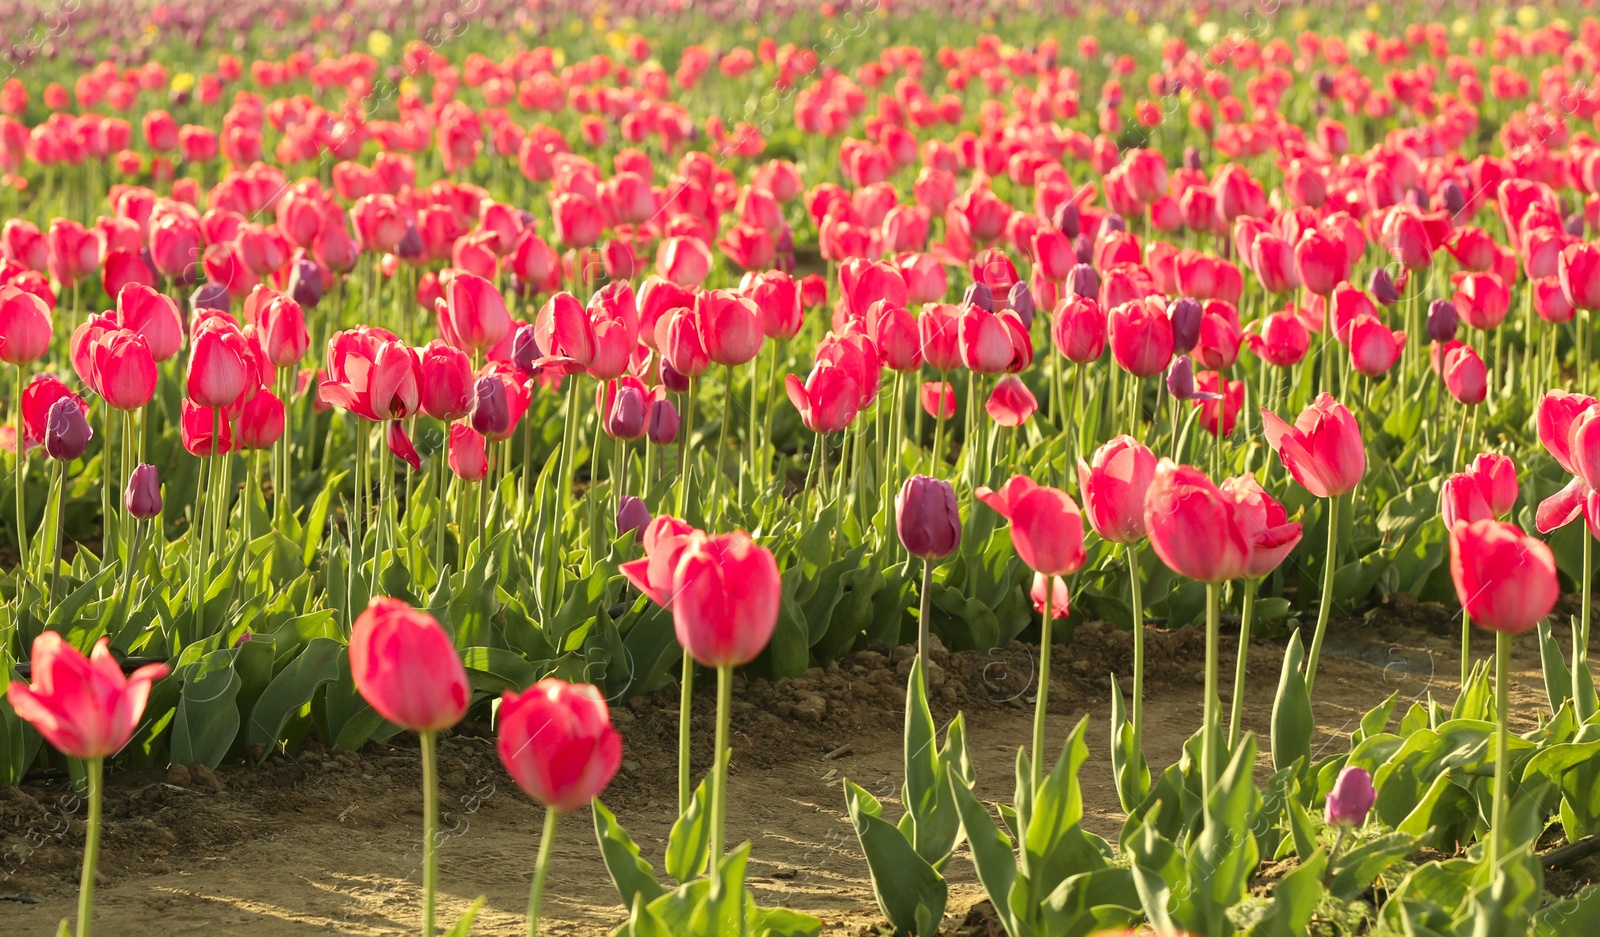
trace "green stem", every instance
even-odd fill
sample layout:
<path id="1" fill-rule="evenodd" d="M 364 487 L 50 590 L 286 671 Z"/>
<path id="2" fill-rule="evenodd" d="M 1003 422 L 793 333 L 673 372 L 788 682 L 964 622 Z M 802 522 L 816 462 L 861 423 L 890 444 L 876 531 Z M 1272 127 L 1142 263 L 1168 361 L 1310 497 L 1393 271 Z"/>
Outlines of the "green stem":
<path id="1" fill-rule="evenodd" d="M 102 822 L 103 778 L 103 758 L 95 757 L 86 761 L 89 804 L 82 875 L 81 873 L 76 937 L 91 937 L 92 906 Z"/>
<path id="2" fill-rule="evenodd" d="M 718 668 L 718 694 L 714 754 L 712 796 L 713 800 L 710 833 L 711 840 L 710 869 L 713 876 L 713 894 L 720 890 L 720 878 L 717 874 L 724 853 L 725 821 L 727 802 L 727 757 L 729 728 L 732 700 L 732 666 L 725 665 Z"/>
<path id="3" fill-rule="evenodd" d="M 54 547 L 50 557 L 50 585 L 47 608 L 54 611 L 61 561 L 67 497 L 65 489 L 67 462 L 61 462 L 58 468 L 56 486 L 58 504 L 55 531 Z"/>
<path id="4" fill-rule="evenodd" d="M 421 746 L 424 823 L 423 866 L 423 937 L 433 937 L 435 930 L 435 896 L 437 881 L 437 853 L 438 803 L 436 757 L 436 732 L 426 731 L 420 734 Z"/>
<path id="5" fill-rule="evenodd" d="M 692 792 L 691 777 L 691 755 L 692 701 L 694 678 L 694 659 L 685 651 L 683 655 L 680 683 L 679 756 L 678 776 L 679 814 L 683 814 L 689 807 Z"/>
<path id="6" fill-rule="evenodd" d="M 1333 596 L 1334 575 L 1337 563 L 1339 511 L 1342 495 L 1337 495 L 1327 500 L 1327 544 L 1325 556 L 1321 596 L 1316 627 L 1311 648 L 1305 664 L 1305 682 L 1308 698 L 1311 693 L 1331 611 Z"/>
<path id="7" fill-rule="evenodd" d="M 1248 651 L 1259 580 L 1250 579 L 1245 582 L 1241 623 L 1232 698 L 1230 708 L 1229 733 L 1228 737 L 1230 749 L 1237 745 L 1242 729 L 1242 717 L 1245 689 Z"/>
<path id="8" fill-rule="evenodd" d="M 1142 751 L 1144 667 L 1144 617 L 1140 571 L 1136 541 L 1125 544 L 1129 575 L 1132 607 L 1134 670 L 1133 700 L 1131 710 L 1131 721 L 1136 748 Z"/>
<path id="9" fill-rule="evenodd" d="M 1501 630 L 1496 636 L 1495 669 L 1495 690 L 1497 729 L 1495 740 L 1494 775 L 1494 796 L 1491 814 L 1491 825 L 1488 834 L 1488 863 L 1491 876 L 1499 863 L 1505 836 L 1506 812 L 1510 795 L 1509 780 L 1509 669 L 1512 650 L 1510 634 Z"/>
<path id="10" fill-rule="evenodd" d="M 1471 647 L 1471 633 L 1472 625 L 1470 613 L 1463 607 L 1462 616 L 1460 654 L 1460 689 L 1464 692 L 1470 678 L 1472 664 Z"/>
<path id="11" fill-rule="evenodd" d="M 1575 710 L 1580 724 L 1587 722 L 1592 714 L 1592 695 L 1585 690 L 1580 692 L 1580 685 L 1586 687 L 1589 681 L 1579 681 L 1578 674 L 1587 670 L 1587 651 L 1591 632 L 1592 602 L 1592 549 L 1593 537 L 1585 530 L 1583 540 L 1582 604 L 1578 630 L 1574 637 L 1572 660 L 1573 682 L 1572 682 Z"/>
<path id="12" fill-rule="evenodd" d="M 928 663 L 928 649 L 930 629 L 932 566 L 931 560 L 924 559 L 922 582 L 919 596 L 920 606 L 918 644 L 918 659 L 925 675 Z"/>
<path id="13" fill-rule="evenodd" d="M 945 425 L 948 420 L 944 417 L 943 408 L 945 385 L 945 372 L 939 372 L 940 382 L 939 396 L 935 408 L 935 428 L 933 449 L 930 461 L 930 476 L 939 477 L 939 467 L 944 455 L 943 444 Z"/>
<path id="14" fill-rule="evenodd" d="M 26 388 L 26 375 L 23 364 L 16 365 L 16 395 L 13 402 L 14 408 L 16 454 L 15 461 L 15 504 L 19 553 L 17 593 L 17 609 L 20 610 L 25 600 L 28 560 L 27 525 L 24 508 L 24 478 L 27 459 L 25 428 L 23 416 L 22 398 Z"/>
<path id="15" fill-rule="evenodd" d="M 1208 798 L 1215 785 L 1219 773 L 1220 737 L 1220 699 L 1218 695 L 1219 670 L 1220 614 L 1220 583 L 1207 583 L 1207 619 L 1205 663 L 1203 747 L 1202 766 L 1203 790 Z"/>
<path id="16" fill-rule="evenodd" d="M 1040 786 L 1043 775 L 1045 721 L 1048 706 L 1053 622 L 1050 607 L 1053 583 L 1047 575 L 1044 590 L 1041 628 L 1039 682 L 1033 725 L 1031 757 L 1033 787 L 1036 792 Z"/>
<path id="17" fill-rule="evenodd" d="M 555 807 L 551 806 L 547 808 L 528 903 L 528 937 L 537 937 L 544 888 L 559 814 Z"/>

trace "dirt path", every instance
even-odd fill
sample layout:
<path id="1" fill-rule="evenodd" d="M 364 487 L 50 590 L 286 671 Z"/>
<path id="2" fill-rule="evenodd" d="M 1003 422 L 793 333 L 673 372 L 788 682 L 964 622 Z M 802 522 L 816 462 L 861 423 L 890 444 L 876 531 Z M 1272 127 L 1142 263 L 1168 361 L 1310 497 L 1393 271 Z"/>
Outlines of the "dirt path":
<path id="1" fill-rule="evenodd" d="M 415 933 L 420 909 L 420 818 L 415 744 L 405 741 L 352 754 L 310 750 L 294 760 L 273 756 L 263 768 L 119 775 L 111 782 L 96 929 L 125 936 L 234 933 L 282 937 L 318 933 L 382 935 Z M 850 934 L 879 921 L 859 848 L 843 810 L 841 778 L 847 776 L 888 802 L 898 800 L 904 663 L 868 652 L 831 671 L 772 686 L 759 682 L 741 689 L 735 720 L 729 840 L 754 842 L 749 881 L 761 901 L 816 913 L 831 933 Z M 543 810 L 525 799 L 500 768 L 484 727 L 468 726 L 442 746 L 442 903 L 451 918 L 481 893 L 488 899 L 474 934 L 519 936 Z M 1323 740 L 1336 745 L 1362 713 L 1394 691 L 1404 699 L 1453 698 L 1457 671 L 1454 633 L 1438 611 L 1347 623 L 1329 641 L 1317 686 L 1316 710 Z M 82 825 L 61 802 L 65 780 L 0 791 L 0 895 L 37 903 L 0 902 L 6 934 L 47 936 L 73 910 Z M 996 655 L 943 655 L 933 707 L 941 723 L 965 709 L 981 797 L 1010 799 L 1015 754 L 1030 733 L 1032 650 L 1019 645 Z M 1082 776 L 1091 828 L 1113 836 L 1122 820 L 1104 753 L 1110 672 L 1127 673 L 1128 635 L 1083 628 L 1055 657 L 1049 735 L 1058 745 L 1082 715 L 1089 713 L 1092 757 Z M 617 717 L 627 743 L 624 770 L 605 799 L 655 864 L 674 816 L 676 703 L 668 693 L 625 706 Z M 585 811 L 566 819 L 559 834 L 546 899 L 546 934 L 606 935 L 623 917 L 594 843 L 592 817 Z M 1195 632 L 1151 633 L 1146 739 L 1151 763 L 1167 765 L 1200 722 L 1202 647 Z M 1282 650 L 1277 642 L 1258 642 L 1252 647 L 1246 726 L 1266 731 Z M 1529 715 L 1544 704 L 1534 644 L 1518 643 L 1516 705 Z M 983 897 L 964 854 L 951 863 L 950 925 Z M 696 704 L 698 759 L 709 762 L 711 700 L 702 694 Z M 1224 659 L 1231 678 L 1232 642 Z"/>

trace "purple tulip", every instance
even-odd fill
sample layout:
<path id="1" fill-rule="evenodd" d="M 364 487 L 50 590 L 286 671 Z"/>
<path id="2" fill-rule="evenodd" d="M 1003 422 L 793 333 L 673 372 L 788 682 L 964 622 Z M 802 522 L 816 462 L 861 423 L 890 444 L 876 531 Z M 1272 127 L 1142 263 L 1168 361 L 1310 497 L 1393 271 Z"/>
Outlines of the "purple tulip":
<path id="1" fill-rule="evenodd" d="M 469 415 L 469 421 L 472 428 L 485 437 L 494 437 L 503 434 L 510 428 L 511 420 L 509 407 L 504 384 L 498 377 L 485 376 L 478 379 L 474 388 L 474 397 Z"/>
<path id="2" fill-rule="evenodd" d="M 913 475 L 906 480 L 896 498 L 896 526 L 901 541 L 909 553 L 925 560 L 941 560 L 953 554 L 960 544 L 962 527 L 954 490 L 949 482 L 923 475 Z"/>
<path id="3" fill-rule="evenodd" d="M 124 498 L 124 506 L 127 513 L 132 517 L 143 520 L 154 518 L 161 513 L 163 506 L 160 481 L 156 467 L 147 463 L 140 463 L 131 471 Z"/>
<path id="4" fill-rule="evenodd" d="M 69 397 L 63 397 L 52 405 L 47 414 L 44 444 L 45 451 L 48 456 L 59 461 L 66 462 L 75 460 L 82 456 L 93 434 L 85 416 L 77 401 Z"/>
<path id="5" fill-rule="evenodd" d="M 1331 825 L 1356 827 L 1363 824 L 1375 802 L 1376 792 L 1370 775 L 1365 769 L 1357 767 L 1346 767 L 1340 773 L 1327 799 L 1326 812 L 1326 822 Z"/>

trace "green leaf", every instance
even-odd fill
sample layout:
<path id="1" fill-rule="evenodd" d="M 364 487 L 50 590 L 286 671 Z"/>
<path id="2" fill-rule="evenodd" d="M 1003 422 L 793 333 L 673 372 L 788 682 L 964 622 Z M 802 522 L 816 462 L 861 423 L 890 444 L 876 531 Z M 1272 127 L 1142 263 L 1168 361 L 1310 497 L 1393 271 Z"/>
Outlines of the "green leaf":
<path id="1" fill-rule="evenodd" d="M 1328 889 L 1336 897 L 1346 900 L 1355 900 L 1387 869 L 1416 850 L 1421 845 L 1421 837 L 1396 831 L 1383 834 L 1340 855 L 1336 874 Z"/>
<path id="2" fill-rule="evenodd" d="M 1552 712 L 1559 710 L 1563 702 L 1572 698 L 1572 672 L 1568 668 L 1561 648 L 1554 638 L 1548 620 L 1539 622 L 1538 631 L 1542 671 L 1547 698 Z"/>
<path id="3" fill-rule="evenodd" d="M 1011 840 L 1000 830 L 986 808 L 976 800 L 971 791 L 961 780 L 952 776 L 948 779 L 962 822 L 962 832 L 970 846 L 978 877 L 994 909 L 1011 937 L 1033 937 L 1030 929 L 1025 929 L 1011 909 L 1011 892 L 1017 881 L 1016 859 Z"/>
<path id="4" fill-rule="evenodd" d="M 668 892 L 655 879 L 652 867 L 642 858 L 638 847 L 605 805 L 596 798 L 593 805 L 596 834 L 604 863 L 625 907 L 632 907 L 637 899 L 649 904 Z"/>
<path id="5" fill-rule="evenodd" d="M 694 791 L 687 809 L 673 822 L 665 854 L 664 867 L 668 873 L 680 882 L 686 882 L 702 874 L 705 870 L 710 850 L 709 784 L 711 777 L 709 772 Z M 728 760 L 729 752 L 722 755 L 724 763 Z"/>
<path id="6" fill-rule="evenodd" d="M 1131 868 L 1109 867 L 1090 872 L 1071 876 L 1064 880 L 1045 899 L 1042 905 L 1044 932 L 1054 937 L 1081 937 L 1088 934 L 1128 927 L 1139 920 L 1141 899 Z"/>
<path id="7" fill-rule="evenodd" d="M 253 750 L 256 745 L 266 746 L 261 759 L 279 739 L 284 726 L 297 711 L 308 705 L 319 687 L 337 677 L 339 657 L 347 651 L 340 643 L 328 638 L 315 638 L 307 644 L 304 650 L 272 680 L 253 709 L 246 732 L 247 742 Z"/>
<path id="8" fill-rule="evenodd" d="M 1322 878 L 1328 857 L 1319 850 L 1309 860 L 1281 879 L 1273 889 L 1271 906 L 1259 921 L 1245 932 L 1245 937 L 1303 937 L 1324 892 Z"/>
<path id="9" fill-rule="evenodd" d="M 847 779 L 844 783 L 848 811 L 867 860 L 877 905 L 897 931 L 930 937 L 938 930 L 948 899 L 948 887 L 939 872 L 914 849 L 901 830 L 881 817 L 881 808 L 876 799 Z"/>
<path id="10" fill-rule="evenodd" d="M 1310 761 L 1310 741 L 1315 725 L 1303 672 L 1304 655 L 1298 628 L 1291 636 L 1287 644 L 1272 712 L 1272 730 L 1270 742 L 1274 770 L 1281 770 L 1303 760 Z"/>
<path id="11" fill-rule="evenodd" d="M 1095 871 L 1107 865 L 1109 850 L 1101 840 L 1081 827 L 1084 807 L 1078 772 L 1088 757 L 1088 747 L 1085 741 L 1088 715 L 1082 717 L 1068 739 L 1059 758 L 1035 791 L 1022 842 L 1024 851 L 1023 866 L 1028 872 L 1030 893 L 1039 901 L 1070 876 Z"/>
<path id="12" fill-rule="evenodd" d="M 1129 721 L 1119 685 L 1113 675 L 1111 682 L 1111 729 L 1110 744 L 1113 772 L 1121 804 L 1125 813 L 1131 814 L 1146 798 L 1150 792 L 1151 774 L 1143 752 Z"/>
<path id="13" fill-rule="evenodd" d="M 173 763 L 183 765 L 202 764 L 214 769 L 225 757 L 239 731 L 240 715 L 235 702 L 242 683 L 233 666 L 236 649 L 222 648 L 205 654 L 197 661 L 184 668 L 182 675 L 183 687 L 173 724 L 170 742 Z"/>
<path id="14" fill-rule="evenodd" d="M 468 937 L 476 917 L 486 901 L 486 896 L 479 896 L 449 928 L 442 937 Z"/>

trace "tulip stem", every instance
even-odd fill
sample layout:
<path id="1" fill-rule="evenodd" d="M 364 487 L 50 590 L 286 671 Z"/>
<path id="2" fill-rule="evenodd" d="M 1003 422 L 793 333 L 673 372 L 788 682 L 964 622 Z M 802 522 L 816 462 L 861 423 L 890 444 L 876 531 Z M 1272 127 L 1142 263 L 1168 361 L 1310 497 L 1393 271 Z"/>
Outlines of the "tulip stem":
<path id="1" fill-rule="evenodd" d="M 1204 797 L 1209 797 L 1217 779 L 1220 753 L 1220 699 L 1218 695 L 1219 675 L 1220 613 L 1220 583 L 1211 582 L 1206 585 L 1207 623 L 1206 633 L 1202 772 Z"/>
<path id="2" fill-rule="evenodd" d="M 556 807 L 551 806 L 547 808 L 531 886 L 528 907 L 528 937 L 537 937 L 544 888 L 559 815 Z"/>
<path id="3" fill-rule="evenodd" d="M 433 937 L 435 930 L 435 896 L 438 870 L 437 857 L 438 804 L 436 754 L 437 732 L 425 731 L 420 734 L 421 749 L 424 825 L 423 864 L 423 937 Z"/>
<path id="4" fill-rule="evenodd" d="M 1142 752 L 1142 727 L 1144 675 L 1144 617 L 1140 571 L 1136 542 L 1128 542 L 1125 546 L 1130 582 L 1132 612 L 1134 685 L 1131 712 L 1131 721 L 1136 749 Z"/>
<path id="5" fill-rule="evenodd" d="M 928 651 L 930 628 L 932 571 L 932 562 L 924 557 L 922 581 L 919 597 L 920 605 L 918 643 L 918 658 L 925 675 L 928 662 Z"/>
<path id="6" fill-rule="evenodd" d="M 1593 680 L 1579 680 L 1579 673 L 1587 673 L 1587 661 L 1592 615 L 1592 554 L 1593 536 L 1585 529 L 1583 543 L 1582 606 L 1577 631 L 1574 637 L 1572 672 L 1572 687 L 1575 711 L 1580 724 L 1586 723 L 1592 715 L 1593 694 L 1588 690 Z"/>
<path id="7" fill-rule="evenodd" d="M 1046 576 L 1043 591 L 1040 654 L 1039 681 L 1033 725 L 1031 755 L 1033 788 L 1036 793 L 1042 783 L 1043 771 L 1045 725 L 1049 694 L 1053 620 L 1051 606 L 1053 587 L 1052 577 Z"/>
<path id="8" fill-rule="evenodd" d="M 17 594 L 17 610 L 21 609 L 25 600 L 27 577 L 28 547 L 27 542 L 27 526 L 24 508 L 24 477 L 27 459 L 27 450 L 22 401 L 26 388 L 26 376 L 23 364 L 16 366 L 16 393 L 14 401 L 15 441 L 15 494 L 16 526 L 19 552 Z"/>
<path id="9" fill-rule="evenodd" d="M 946 418 L 944 412 L 944 396 L 948 386 L 945 381 L 945 371 L 939 371 L 939 393 L 934 415 L 935 425 L 933 448 L 930 461 L 930 475 L 936 478 L 940 477 L 939 468 L 943 455 L 943 443 Z"/>
<path id="10" fill-rule="evenodd" d="M 718 872 L 724 853 L 726 807 L 728 799 L 727 784 L 728 740 L 732 698 L 732 666 L 718 666 L 718 695 L 714 752 L 711 824 L 710 828 L 711 848 L 709 868 L 712 875 L 712 893 L 714 897 L 720 894 L 721 880 Z"/>
<path id="11" fill-rule="evenodd" d="M 1509 780 L 1509 667 L 1512 651 L 1510 633 L 1500 630 L 1496 635 L 1495 670 L 1495 697 L 1497 728 L 1495 739 L 1494 772 L 1494 791 L 1491 815 L 1491 825 L 1488 834 L 1488 866 L 1491 880 L 1500 860 L 1505 832 L 1506 812 L 1510 795 Z"/>
<path id="12" fill-rule="evenodd" d="M 1242 717 L 1250 636 L 1259 583 L 1258 579 L 1249 579 L 1244 584 L 1244 593 L 1232 699 L 1231 698 L 1228 742 L 1230 749 L 1237 745 L 1242 729 Z"/>
<path id="13" fill-rule="evenodd" d="M 734 405 L 733 369 L 730 365 L 725 367 L 725 396 L 723 416 L 719 430 L 717 445 L 713 453 L 710 487 L 705 504 L 706 509 L 703 515 L 708 526 L 714 524 L 713 513 L 716 509 L 722 474 L 722 458 L 728 438 L 728 427 L 734 416 Z"/>
<path id="14" fill-rule="evenodd" d="M 65 488 L 67 463 L 63 460 L 58 467 L 56 483 L 57 502 L 57 512 L 55 528 L 54 546 L 50 558 L 51 577 L 47 609 L 54 610 L 58 585 L 64 534 L 66 493 Z"/>
<path id="15" fill-rule="evenodd" d="M 692 484 L 692 461 L 688 455 L 690 447 L 695 410 L 696 382 L 695 378 L 689 378 L 678 438 L 678 444 L 680 467 L 677 492 L 678 496 L 677 513 L 680 519 L 689 520 L 688 510 L 689 500 Z"/>
<path id="16" fill-rule="evenodd" d="M 689 807 L 692 792 L 691 777 L 691 754 L 692 704 L 695 661 L 686 650 L 683 655 L 680 685 L 679 756 L 678 786 L 679 814 L 683 814 Z"/>
<path id="17" fill-rule="evenodd" d="M 1471 644 L 1471 633 L 1472 625 L 1470 612 L 1463 607 L 1460 652 L 1460 691 L 1464 692 L 1469 681 L 1472 667 Z"/>
<path id="18" fill-rule="evenodd" d="M 86 778 L 88 790 L 88 815 L 85 838 L 84 856 L 80 884 L 76 937 L 90 937 L 91 931 L 93 896 L 102 822 L 103 778 L 103 758 L 96 757 L 86 760 Z"/>
<path id="19" fill-rule="evenodd" d="M 1321 596 L 1316 627 L 1311 648 L 1305 664 L 1305 683 L 1308 697 L 1310 697 L 1331 611 L 1335 571 L 1337 566 L 1339 511 L 1342 495 L 1334 495 L 1327 500 L 1326 518 L 1328 526 Z"/>

